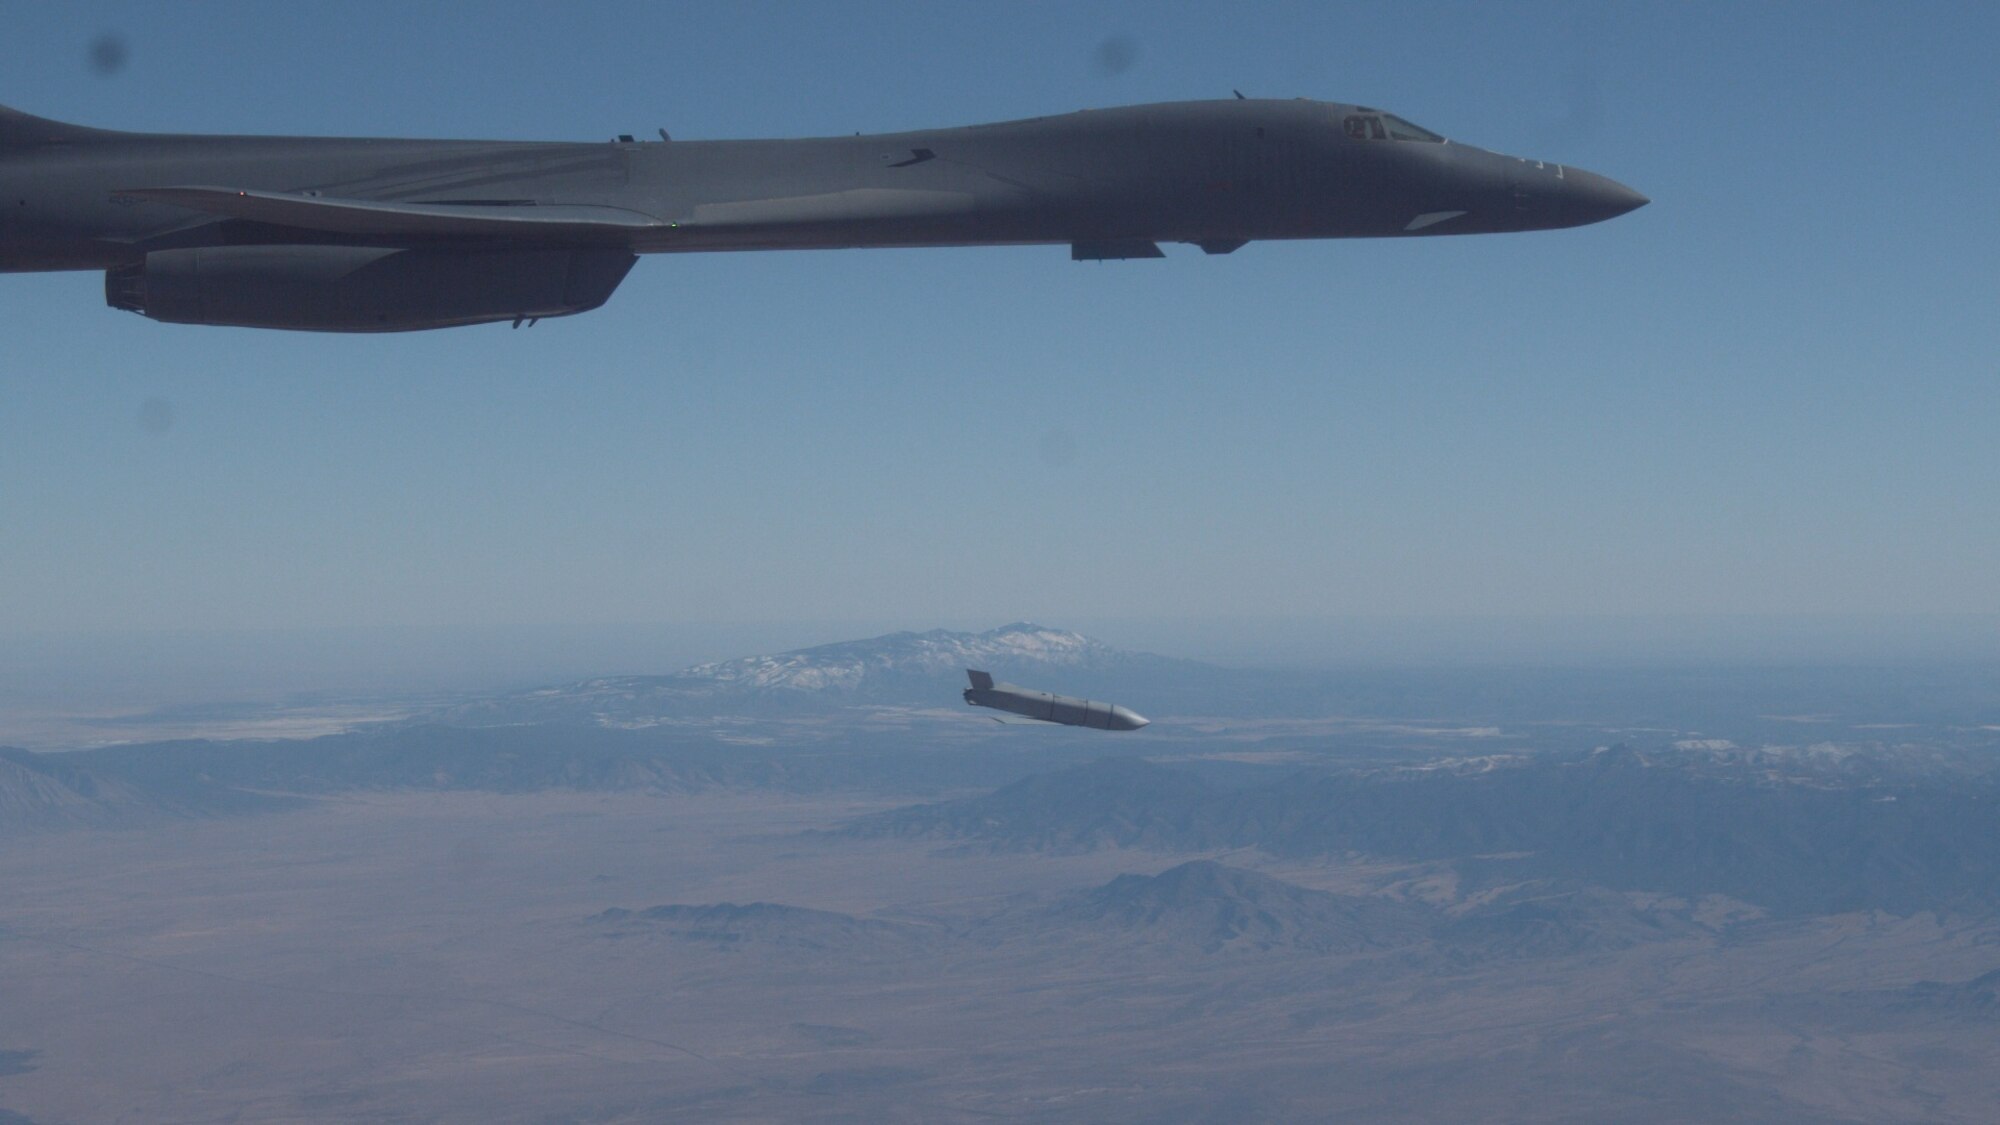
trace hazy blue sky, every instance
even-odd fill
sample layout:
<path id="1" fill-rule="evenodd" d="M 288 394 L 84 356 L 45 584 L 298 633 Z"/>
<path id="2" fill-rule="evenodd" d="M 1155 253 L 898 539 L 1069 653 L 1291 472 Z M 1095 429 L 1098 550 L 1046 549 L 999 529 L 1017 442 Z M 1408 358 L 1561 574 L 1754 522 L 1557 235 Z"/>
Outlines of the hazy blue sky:
<path id="1" fill-rule="evenodd" d="M 899 624 L 1353 615 L 1955 614 L 2000 612 L 2000 152 L 1999 11 L 1992 4 L 1165 4 L 0 4 L 0 103 L 60 119 L 139 130 L 594 139 L 667 127 L 678 139 L 807 135 L 979 122 L 1123 103 L 1245 94 L 1362 100 L 1483 147 L 1586 166 L 1646 191 L 1652 206 L 1595 228 L 1517 236 L 1253 245 L 1226 259 L 1170 247 L 1167 261 L 1073 265 L 1062 248 L 717 255 L 645 258 L 605 310 L 519 332 L 500 326 L 370 338 L 165 326 L 103 307 L 100 274 L 0 275 L 0 635 L 95 630 L 846 619 Z M 120 35 L 123 67 L 93 68 L 93 40 Z"/>

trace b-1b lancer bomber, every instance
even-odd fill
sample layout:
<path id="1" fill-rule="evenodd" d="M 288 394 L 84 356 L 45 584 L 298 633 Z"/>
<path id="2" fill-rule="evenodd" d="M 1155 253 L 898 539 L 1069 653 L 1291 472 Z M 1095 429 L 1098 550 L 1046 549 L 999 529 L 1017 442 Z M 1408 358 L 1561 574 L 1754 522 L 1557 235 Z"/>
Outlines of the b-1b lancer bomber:
<path id="1" fill-rule="evenodd" d="M 164 322 L 340 332 L 400 331 L 572 315 L 602 306 L 641 254 L 700 251 L 1057 244 L 1078 260 L 1159 258 L 1161 241 L 1186 243 L 1223 255 L 1256 240 L 1427 236 L 1569 228 L 1612 218 L 1648 202 L 1634 190 L 1576 167 L 1511 157 L 1448 140 L 1389 113 L 1352 104 L 1236 98 L 1086 111 L 989 125 L 817 139 L 694 141 L 616 139 L 602 144 L 139 134 L 79 127 L 0 108 L 0 271 L 105 270 L 107 303 Z"/>

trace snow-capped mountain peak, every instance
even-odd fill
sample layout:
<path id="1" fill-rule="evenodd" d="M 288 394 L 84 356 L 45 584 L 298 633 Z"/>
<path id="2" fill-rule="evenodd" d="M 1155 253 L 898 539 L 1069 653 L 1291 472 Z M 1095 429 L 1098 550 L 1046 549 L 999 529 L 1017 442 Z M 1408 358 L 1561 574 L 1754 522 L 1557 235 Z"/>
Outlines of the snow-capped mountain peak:
<path id="1" fill-rule="evenodd" d="M 444 716 L 447 720 L 486 723 L 581 721 L 619 725 L 648 725 L 668 716 L 699 714 L 765 714 L 851 705 L 953 705 L 968 667 L 1033 684 L 1043 678 L 1069 688 L 1068 671 L 1102 672 L 1160 658 L 1129 654 L 1073 631 L 1020 622 L 983 632 L 950 631 L 902 632 L 781 652 L 698 664 L 669 675 L 614 676 L 528 691 L 456 707 Z"/>
<path id="2" fill-rule="evenodd" d="M 1018 622 L 979 634 L 941 630 L 896 633 L 868 639 L 823 645 L 772 655 L 753 656 L 697 665 L 680 672 L 675 679 L 726 687 L 844 693 L 856 692 L 873 679 L 954 676 L 969 667 L 1040 665 L 1069 668 L 1100 662 L 1116 654 L 1114 650 L 1078 633 Z"/>

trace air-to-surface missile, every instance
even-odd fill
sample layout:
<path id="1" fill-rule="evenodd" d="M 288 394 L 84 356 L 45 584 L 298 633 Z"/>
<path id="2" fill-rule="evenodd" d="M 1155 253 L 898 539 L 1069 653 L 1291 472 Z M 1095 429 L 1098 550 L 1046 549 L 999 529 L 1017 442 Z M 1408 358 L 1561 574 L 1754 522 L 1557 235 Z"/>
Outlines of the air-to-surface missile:
<path id="1" fill-rule="evenodd" d="M 971 686 L 962 693 L 968 704 L 1009 712 L 1025 720 L 1119 731 L 1135 730 L 1148 725 L 1149 720 L 1125 707 L 1078 698 L 1062 696 L 996 681 L 988 672 L 967 669 Z M 997 722 L 1011 721 L 995 717 Z"/>

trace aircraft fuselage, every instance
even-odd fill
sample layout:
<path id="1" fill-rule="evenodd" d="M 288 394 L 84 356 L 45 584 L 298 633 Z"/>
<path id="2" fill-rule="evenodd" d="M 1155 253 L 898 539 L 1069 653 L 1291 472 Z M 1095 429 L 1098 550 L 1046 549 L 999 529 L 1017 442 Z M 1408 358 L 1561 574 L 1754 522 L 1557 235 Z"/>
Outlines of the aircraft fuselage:
<path id="1" fill-rule="evenodd" d="M 1219 254 L 1258 240 L 1420 236 L 1538 230 L 1594 223 L 1643 205 L 1644 197 L 1603 177 L 1563 165 L 1510 157 L 1438 138 L 1378 110 L 1301 99 L 1185 102 L 1106 109 L 979 126 L 796 140 L 544 143 L 135 134 L 80 128 L 0 110 L 0 271 L 139 268 L 161 252 L 194 248 L 346 246 L 471 252 L 556 247 L 641 254 L 726 250 L 1068 244 L 1077 258 L 1157 257 L 1159 242 L 1186 242 Z"/>

